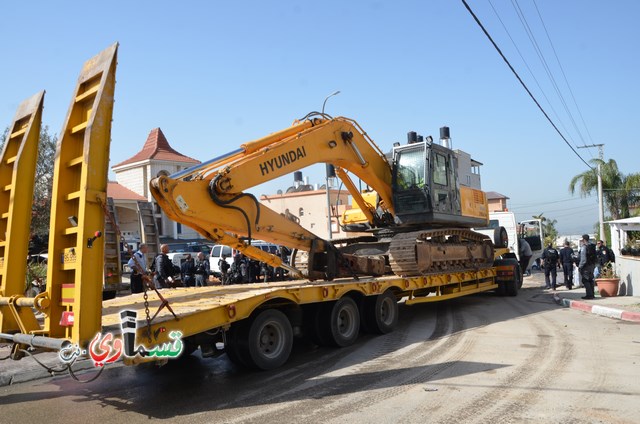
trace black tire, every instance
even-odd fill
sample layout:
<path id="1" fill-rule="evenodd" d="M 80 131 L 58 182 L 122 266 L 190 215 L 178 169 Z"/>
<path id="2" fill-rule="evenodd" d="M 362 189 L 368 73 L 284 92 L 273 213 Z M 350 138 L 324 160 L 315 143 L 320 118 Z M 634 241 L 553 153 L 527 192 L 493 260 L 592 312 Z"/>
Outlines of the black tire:
<path id="1" fill-rule="evenodd" d="M 501 296 L 517 296 L 519 290 L 522 286 L 522 275 L 518 261 L 514 258 L 507 258 L 505 259 L 499 259 L 494 262 L 494 266 L 499 267 L 504 267 L 508 266 L 512 269 L 513 279 L 511 280 L 502 279 L 496 283 L 498 284 L 497 294 Z"/>
<path id="2" fill-rule="evenodd" d="M 114 290 L 112 291 L 103 291 L 102 294 L 102 300 L 108 300 L 115 299 L 117 294 L 118 293 Z"/>
<path id="3" fill-rule="evenodd" d="M 382 294 L 365 298 L 362 304 L 361 315 L 361 324 L 364 330 L 369 333 L 382 334 L 387 334 L 394 330 L 397 325 L 399 312 L 397 300 L 394 294 L 389 289 Z"/>
<path id="4" fill-rule="evenodd" d="M 326 305 L 323 312 L 319 314 L 319 335 L 324 344 L 328 344 L 339 347 L 346 347 L 352 345 L 358 338 L 360 326 L 360 316 L 357 304 L 352 298 L 344 296 L 337 301 Z"/>
<path id="5" fill-rule="evenodd" d="M 226 333 L 226 339 L 225 352 L 232 363 L 243 368 L 250 368 L 249 364 L 241 354 L 241 347 L 238 340 L 246 340 L 248 336 L 248 331 L 246 322 L 242 321 L 233 324 L 230 329 Z"/>
<path id="6" fill-rule="evenodd" d="M 523 273 L 521 269 L 519 263 L 516 267 L 517 269 L 516 276 L 517 284 L 517 289 L 519 290 L 522 288 L 523 284 Z"/>
<path id="7" fill-rule="evenodd" d="M 194 340 L 187 338 L 183 340 L 183 349 L 179 357 L 177 358 L 180 360 L 184 360 L 189 357 L 198 349 L 198 345 Z"/>
<path id="8" fill-rule="evenodd" d="M 501 226 L 494 229 L 493 239 L 493 243 L 496 248 L 507 248 L 508 246 L 508 234 L 505 228 Z"/>
<path id="9" fill-rule="evenodd" d="M 513 297 L 517 296 L 518 292 L 522 285 L 522 274 L 519 266 L 516 261 L 514 265 L 514 279 L 509 281 L 505 282 L 505 292 L 507 296 Z"/>
<path id="10" fill-rule="evenodd" d="M 292 349 L 293 341 L 293 332 L 291 324 L 286 315 L 277 309 L 266 309 L 257 314 L 250 322 L 247 337 L 243 340 L 238 340 L 240 359 L 247 361 L 249 366 L 260 370 L 268 370 L 277 368 L 284 364 L 288 359 Z"/>

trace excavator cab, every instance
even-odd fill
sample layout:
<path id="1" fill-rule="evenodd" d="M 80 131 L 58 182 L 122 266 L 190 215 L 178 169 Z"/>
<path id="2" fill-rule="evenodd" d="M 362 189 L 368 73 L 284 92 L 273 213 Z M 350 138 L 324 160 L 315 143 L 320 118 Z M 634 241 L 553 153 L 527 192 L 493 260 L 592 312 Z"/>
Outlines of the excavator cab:
<path id="1" fill-rule="evenodd" d="M 421 141 L 421 137 L 417 136 L 415 132 L 409 132 L 409 144 L 395 147 L 393 151 L 393 169 L 392 178 L 394 202 L 396 213 L 396 224 L 411 225 L 432 224 L 436 226 L 442 226 L 460 224 L 464 219 L 461 214 L 461 208 L 457 177 L 457 159 L 455 153 L 449 148 L 426 141 Z"/>

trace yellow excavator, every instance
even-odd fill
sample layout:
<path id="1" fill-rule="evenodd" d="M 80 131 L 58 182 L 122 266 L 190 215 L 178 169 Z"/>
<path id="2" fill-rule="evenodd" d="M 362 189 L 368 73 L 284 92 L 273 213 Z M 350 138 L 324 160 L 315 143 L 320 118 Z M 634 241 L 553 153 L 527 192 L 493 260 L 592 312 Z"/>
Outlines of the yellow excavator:
<path id="1" fill-rule="evenodd" d="M 326 280 L 346 276 L 395 274 L 399 276 L 424 275 L 437 272 L 475 270 L 492 266 L 494 258 L 494 242 L 486 236 L 475 232 L 470 228 L 487 226 L 488 208 L 485 194 L 479 190 L 459 186 L 457 178 L 457 158 L 452 149 L 411 133 L 407 145 L 395 146 L 389 159 L 354 120 L 313 112 L 289 127 L 260 139 L 243 144 L 236 150 L 170 176 L 161 176 L 151 181 L 151 192 L 164 211 L 174 220 L 193 228 L 206 237 L 219 243 L 229 245 L 269 265 L 287 268 L 294 276 Z M 337 176 L 341 179 L 366 219 L 366 229 L 370 235 L 338 240 L 326 240 L 261 204 L 245 190 L 313 164 L 322 162 L 334 165 Z M 284 265 L 279 257 L 250 246 L 251 239 L 261 239 L 309 253 L 305 264 L 300 260 Z M 377 193 L 375 205 L 358 190 L 349 174 L 355 175 Z M 361 224 L 350 229 L 362 230 Z"/>

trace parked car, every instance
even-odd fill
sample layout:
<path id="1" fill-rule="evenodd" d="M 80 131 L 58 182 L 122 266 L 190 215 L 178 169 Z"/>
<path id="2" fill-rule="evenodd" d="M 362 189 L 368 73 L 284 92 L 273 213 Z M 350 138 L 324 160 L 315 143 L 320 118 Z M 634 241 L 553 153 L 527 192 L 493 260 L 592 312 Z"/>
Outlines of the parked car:
<path id="1" fill-rule="evenodd" d="M 233 262 L 233 258 L 238 251 L 237 250 L 225 245 L 214 245 L 211 250 L 211 253 L 209 258 L 211 273 L 217 277 L 220 277 L 219 261 L 223 256 L 226 257 L 226 261 L 230 266 Z M 256 240 L 252 242 L 252 246 L 257 247 L 265 251 L 276 255 L 278 251 L 278 246 L 274 244 L 262 241 Z M 283 247 L 288 255 L 289 250 Z"/>

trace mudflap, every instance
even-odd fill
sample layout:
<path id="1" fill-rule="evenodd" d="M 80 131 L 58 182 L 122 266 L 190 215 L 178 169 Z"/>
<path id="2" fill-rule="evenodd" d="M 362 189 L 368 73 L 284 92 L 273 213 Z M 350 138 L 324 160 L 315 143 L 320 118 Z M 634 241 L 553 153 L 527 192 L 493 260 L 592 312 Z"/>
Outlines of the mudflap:
<path id="1" fill-rule="evenodd" d="M 514 258 L 505 258 L 503 259 L 499 259 L 494 262 L 494 265 L 497 271 L 496 282 L 498 285 L 497 293 L 502 296 L 517 296 L 518 292 L 522 285 L 522 275 L 518 261 Z"/>

